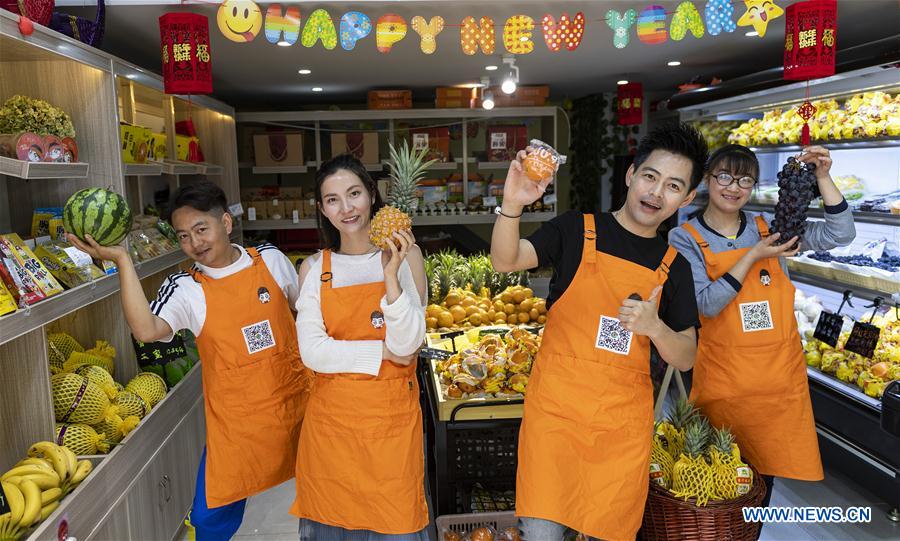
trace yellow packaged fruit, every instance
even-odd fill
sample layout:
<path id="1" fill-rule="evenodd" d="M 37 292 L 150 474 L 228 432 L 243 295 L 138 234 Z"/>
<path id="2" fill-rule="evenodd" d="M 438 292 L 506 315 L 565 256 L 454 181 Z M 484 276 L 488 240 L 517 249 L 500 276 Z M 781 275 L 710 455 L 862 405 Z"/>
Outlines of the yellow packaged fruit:
<path id="1" fill-rule="evenodd" d="M 116 412 L 111 404 L 108 397 L 101 388 L 95 385 L 85 378 L 79 375 L 71 373 L 61 373 L 51 376 L 52 395 L 56 421 L 63 422 L 83 423 L 90 425 L 96 424 Z"/>
<path id="2" fill-rule="evenodd" d="M 92 427 L 99 434 L 104 434 L 106 443 L 114 445 L 118 443 L 139 424 L 140 420 L 137 416 L 128 416 L 124 419 L 118 415 L 113 416 Z"/>
<path id="3" fill-rule="evenodd" d="M 61 372 L 66 361 L 73 352 L 84 352 L 83 346 L 67 333 L 53 333 L 48 336 L 48 354 L 50 365 L 58 369 L 57 372 Z"/>
<path id="4" fill-rule="evenodd" d="M 72 372 L 81 365 L 93 365 L 101 368 L 112 374 L 114 373 L 114 364 L 111 358 L 94 354 L 87 351 L 81 352 L 75 351 L 70 354 L 62 369 L 67 372 Z"/>
<path id="5" fill-rule="evenodd" d="M 101 357 L 105 357 L 111 360 L 115 359 L 116 352 L 115 348 L 105 340 L 97 340 L 94 347 L 90 349 L 86 350 L 86 353 L 90 353 Z"/>
<path id="6" fill-rule="evenodd" d="M 109 447 L 105 440 L 105 435 L 97 433 L 92 427 L 85 424 L 75 424 L 57 423 L 56 428 L 56 437 L 55 442 L 59 445 L 65 446 L 74 453 L 79 456 L 88 455 L 94 455 L 99 452 L 106 453 L 109 451 Z"/>
<path id="7" fill-rule="evenodd" d="M 151 408 L 143 398 L 131 391 L 121 390 L 112 403 L 118 408 L 118 414 L 125 417 L 134 416 L 140 419 L 144 418 L 149 412 Z"/>
<path id="8" fill-rule="evenodd" d="M 112 400 L 118 393 L 114 380 L 108 372 L 99 366 L 91 365 L 81 365 L 74 370 L 74 373 L 84 377 L 102 389 L 107 395 Z"/>
<path id="9" fill-rule="evenodd" d="M 155 373 L 149 372 L 143 372 L 134 377 L 126 386 L 126 390 L 135 393 L 146 401 L 151 408 L 156 406 L 165 396 L 168 389 L 164 379 Z"/>

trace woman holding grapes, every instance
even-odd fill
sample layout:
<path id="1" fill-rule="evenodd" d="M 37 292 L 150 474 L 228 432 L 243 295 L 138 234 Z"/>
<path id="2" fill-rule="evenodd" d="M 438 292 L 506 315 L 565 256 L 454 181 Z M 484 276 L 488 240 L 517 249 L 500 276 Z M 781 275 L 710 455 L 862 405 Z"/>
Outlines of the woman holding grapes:
<path id="1" fill-rule="evenodd" d="M 759 177 L 759 164 L 754 152 L 740 145 L 728 145 L 711 154 L 705 176 L 709 189 L 709 203 L 702 213 L 670 233 L 669 242 L 691 263 L 701 324 L 691 396 L 716 426 L 730 426 L 745 458 L 763 475 L 768 490 L 764 505 L 769 504 L 774 476 L 817 482 L 823 478 L 801 342 L 793 310 L 795 289 L 788 276 L 785 258 L 796 255 L 801 249 L 826 250 L 850 244 L 856 236 L 852 212 L 829 174 L 832 162 L 828 149 L 818 146 L 806 147 L 797 159 L 791 158 L 779 175 L 781 206 L 776 217 L 744 211 Z M 825 207 L 825 221 L 806 221 L 803 200 L 811 198 L 819 192 Z"/>

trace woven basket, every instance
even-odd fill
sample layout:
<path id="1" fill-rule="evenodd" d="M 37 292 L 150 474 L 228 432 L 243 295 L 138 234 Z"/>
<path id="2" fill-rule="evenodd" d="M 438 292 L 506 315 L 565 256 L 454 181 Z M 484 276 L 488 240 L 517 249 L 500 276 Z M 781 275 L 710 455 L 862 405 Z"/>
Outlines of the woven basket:
<path id="1" fill-rule="evenodd" d="M 747 495 L 728 501 L 710 501 L 706 506 L 697 507 L 694 498 L 686 500 L 676 497 L 667 490 L 651 482 L 642 523 L 641 538 L 646 541 L 757 541 L 762 523 L 744 522 L 742 508 L 760 506 L 766 492 L 766 487 L 758 472 L 752 466 L 754 483 Z"/>

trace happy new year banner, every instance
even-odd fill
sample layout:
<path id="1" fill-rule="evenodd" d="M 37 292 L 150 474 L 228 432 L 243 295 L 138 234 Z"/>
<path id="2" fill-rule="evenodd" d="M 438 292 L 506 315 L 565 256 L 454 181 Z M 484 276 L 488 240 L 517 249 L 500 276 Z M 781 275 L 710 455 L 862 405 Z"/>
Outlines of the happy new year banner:
<path id="1" fill-rule="evenodd" d="M 373 16 L 356 10 L 336 15 L 324 9 L 316 9 L 304 15 L 297 5 L 270 4 L 264 14 L 259 5 L 251 0 L 226 0 L 218 7 L 217 22 L 222 35 L 233 42 L 249 43 L 262 32 L 269 43 L 290 46 L 298 42 L 309 49 L 320 45 L 327 50 L 335 49 L 339 42 L 344 50 L 353 50 L 360 41 L 367 39 L 374 33 L 375 46 L 380 53 L 389 53 L 396 44 L 405 39 L 416 39 L 423 54 L 433 54 L 438 48 L 437 36 L 454 27 L 455 41 L 465 55 L 493 55 L 501 45 L 509 54 L 520 55 L 532 53 L 541 36 L 549 52 L 577 51 L 588 28 L 603 28 L 612 30 L 611 43 L 615 48 L 626 48 L 634 34 L 642 43 L 656 45 L 672 40 L 680 41 L 690 37 L 696 39 L 734 32 L 738 26 L 752 27 L 763 38 L 770 21 L 783 15 L 784 10 L 772 0 L 707 0 L 700 11 L 697 3 L 685 1 L 669 12 L 662 6 L 653 4 L 625 11 L 609 10 L 603 18 L 590 19 L 582 12 L 544 13 L 539 20 L 525 14 L 514 14 L 502 21 L 496 21 L 490 17 L 466 17 L 457 24 L 450 24 L 440 16 L 415 16 L 409 22 L 402 16 L 390 13 Z M 741 7 L 744 11 L 735 23 L 736 7 Z"/>

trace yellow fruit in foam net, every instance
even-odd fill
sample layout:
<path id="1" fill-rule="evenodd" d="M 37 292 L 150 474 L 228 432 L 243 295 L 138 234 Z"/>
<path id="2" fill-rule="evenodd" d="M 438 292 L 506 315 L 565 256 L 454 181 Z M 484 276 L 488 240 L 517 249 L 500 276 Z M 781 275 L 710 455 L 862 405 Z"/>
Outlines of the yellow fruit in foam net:
<path id="1" fill-rule="evenodd" d="M 147 415 L 151 409 L 145 400 L 138 395 L 130 391 L 122 390 L 116 397 L 113 403 L 118 409 L 117 413 L 124 417 L 133 416 L 141 419 Z"/>
<path id="2" fill-rule="evenodd" d="M 139 417 L 133 416 L 129 416 L 123 419 L 118 415 L 117 414 L 92 427 L 99 434 L 103 434 L 107 443 L 112 445 L 117 444 L 131 431 L 135 428 L 140 421 Z"/>
<path id="3" fill-rule="evenodd" d="M 65 363 L 63 369 L 66 372 L 72 372 L 81 365 L 91 365 L 98 366 L 111 374 L 114 374 L 114 364 L 111 358 L 106 357 L 87 352 L 80 352 L 74 351 L 69 357 Z"/>
<path id="4" fill-rule="evenodd" d="M 134 377 L 126 386 L 126 390 L 134 393 L 140 396 L 152 408 L 164 398 L 167 391 L 167 386 L 163 378 L 154 373 L 148 372 L 143 372 Z"/>
<path id="5" fill-rule="evenodd" d="M 59 372 L 63 371 L 63 366 L 73 351 L 83 352 L 84 348 L 73 337 L 66 333 L 53 333 L 48 336 L 48 355 L 51 368 L 55 368 Z"/>
<path id="6" fill-rule="evenodd" d="M 51 385 L 55 416 L 58 422 L 84 423 L 89 425 L 98 423 L 115 412 L 111 405 L 108 397 L 101 388 L 82 376 L 71 373 L 62 373 L 51 376 Z"/>
<path id="7" fill-rule="evenodd" d="M 97 433 L 92 427 L 85 424 L 74 424 L 58 423 L 56 426 L 56 443 L 66 447 L 77 455 L 93 455 L 99 452 L 104 453 L 108 452 L 109 447 L 105 441 L 105 435 Z"/>
<path id="8" fill-rule="evenodd" d="M 74 373 L 84 377 L 102 389 L 107 395 L 111 399 L 115 398 L 119 391 L 116 387 L 116 383 L 112 377 L 107 371 L 100 367 L 95 365 L 81 365 L 74 370 Z"/>

